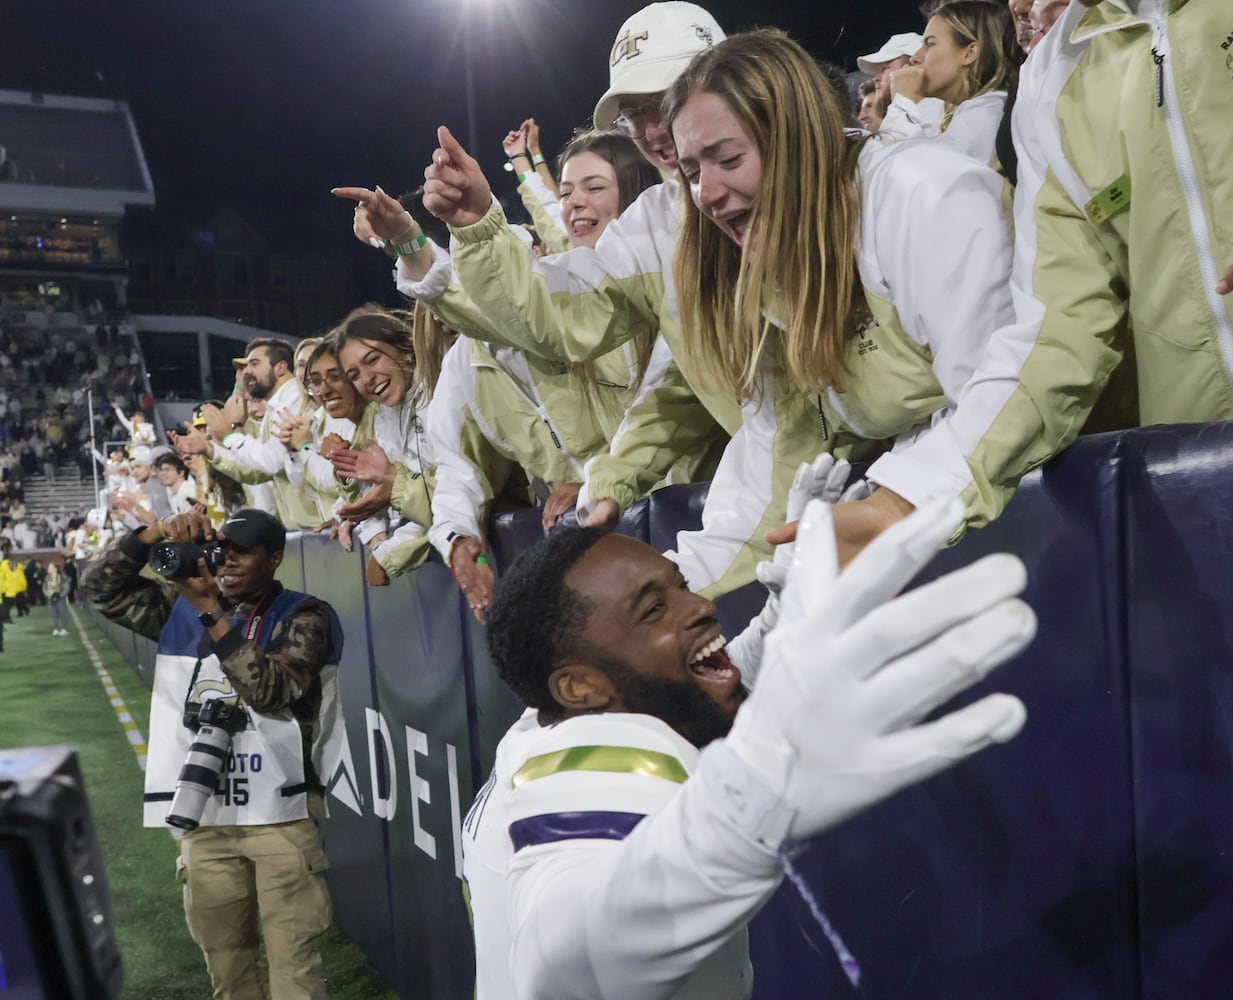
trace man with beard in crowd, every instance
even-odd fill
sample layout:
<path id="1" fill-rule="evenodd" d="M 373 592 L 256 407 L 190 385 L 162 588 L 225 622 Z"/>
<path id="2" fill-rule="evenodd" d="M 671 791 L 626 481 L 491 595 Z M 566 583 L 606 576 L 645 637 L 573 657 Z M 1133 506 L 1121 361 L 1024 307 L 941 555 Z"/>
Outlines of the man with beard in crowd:
<path id="1" fill-rule="evenodd" d="M 273 489 L 277 516 L 288 530 L 299 530 L 316 526 L 326 519 L 313 494 L 292 484 L 286 473 L 287 449 L 273 432 L 284 412 L 297 417 L 306 407 L 306 397 L 293 371 L 293 349 L 291 344 L 277 338 L 256 338 L 248 344 L 238 378 L 245 391 L 254 398 L 265 402 L 266 408 L 255 435 L 244 433 L 246 407 L 243 393 L 237 389 L 222 407 L 203 406 L 201 412 L 209 436 L 194 434 L 176 439 L 177 446 L 183 453 L 204 453 L 211 466 L 243 484 L 270 483 Z"/>

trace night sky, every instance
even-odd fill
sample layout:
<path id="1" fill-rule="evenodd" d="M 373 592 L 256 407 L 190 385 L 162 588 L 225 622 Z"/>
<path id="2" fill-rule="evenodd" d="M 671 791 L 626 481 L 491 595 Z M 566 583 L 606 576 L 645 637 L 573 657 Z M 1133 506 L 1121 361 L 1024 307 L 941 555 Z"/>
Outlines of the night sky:
<path id="1" fill-rule="evenodd" d="M 502 172 L 501 137 L 528 115 L 541 122 L 545 153 L 554 154 L 575 126 L 584 125 L 607 82 L 607 54 L 622 20 L 644 5 L 638 0 L 215 0 L 193 3 L 180 0 L 6 0 L 0 7 L 0 88 L 123 98 L 131 104 L 155 186 L 159 212 L 191 226 L 206 223 L 223 207 L 235 207 L 282 247 L 308 240 L 329 250 L 350 239 L 350 211 L 327 194 L 332 185 L 380 185 L 394 193 L 417 186 L 433 146 L 436 124 L 446 123 L 466 142 L 463 17 L 470 17 L 480 158 L 499 191 L 512 180 Z M 919 30 L 922 20 L 914 2 L 854 0 L 841 4 L 768 0 L 747 4 L 715 1 L 707 5 L 728 33 L 762 24 L 785 28 L 816 55 L 855 69 L 854 56 L 875 50 L 892 31 Z"/>

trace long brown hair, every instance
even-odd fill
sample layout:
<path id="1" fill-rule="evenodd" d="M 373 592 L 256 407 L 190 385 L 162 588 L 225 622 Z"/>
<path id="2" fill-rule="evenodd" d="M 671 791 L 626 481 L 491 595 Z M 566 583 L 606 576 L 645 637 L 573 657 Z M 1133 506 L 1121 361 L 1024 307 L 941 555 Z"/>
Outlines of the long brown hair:
<path id="1" fill-rule="evenodd" d="M 942 0 L 925 9 L 926 17 L 939 17 L 947 24 L 957 45 L 963 48 L 975 42 L 978 46 L 976 59 L 963 73 L 963 93 L 959 103 L 993 91 L 1006 91 L 1011 100 L 1016 95 L 1019 69 L 1025 55 L 1017 42 L 1014 19 L 1005 3 L 994 3 L 989 0 Z"/>
<path id="2" fill-rule="evenodd" d="M 385 353 L 399 365 L 407 375 L 413 399 L 417 409 L 431 400 L 441 369 L 441 362 L 456 334 L 417 302 L 413 310 L 388 310 L 372 302 L 353 309 L 329 335 L 326 342 L 336 355 L 340 355 L 342 347 L 351 340 L 362 340 L 377 343 L 389 348 Z"/>
<path id="3" fill-rule="evenodd" d="M 424 403 L 430 401 L 435 392 L 442 368 L 444 356 L 458 336 L 457 332 L 447 325 L 424 305 L 417 301 L 413 311 L 413 345 L 417 369 L 417 398 L 422 398 Z"/>
<path id="4" fill-rule="evenodd" d="M 700 212 L 686 192 L 674 268 L 687 354 L 743 400 L 756 396 L 764 363 L 784 372 L 805 391 L 816 391 L 820 384 L 842 387 L 845 335 L 854 303 L 863 302 L 856 266 L 861 207 L 856 160 L 863 140 L 845 134 L 845 110 L 818 65 L 803 48 L 780 30 L 762 29 L 734 36 L 698 55 L 665 95 L 663 111 L 669 129 L 691 94 L 707 92 L 722 98 L 753 139 L 761 155 L 762 179 L 750 208 L 743 246 L 736 246 Z"/>

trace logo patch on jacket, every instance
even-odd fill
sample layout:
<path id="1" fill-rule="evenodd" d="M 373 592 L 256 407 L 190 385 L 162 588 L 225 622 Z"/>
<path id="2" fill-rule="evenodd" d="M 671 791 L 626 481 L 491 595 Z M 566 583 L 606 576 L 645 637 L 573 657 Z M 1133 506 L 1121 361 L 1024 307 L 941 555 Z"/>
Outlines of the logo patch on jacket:
<path id="1" fill-rule="evenodd" d="M 864 356 L 878 350 L 879 346 L 873 338 L 873 334 L 880 326 L 869 307 L 863 303 L 855 310 L 856 314 L 851 321 L 851 329 L 849 335 L 857 340 L 857 356 Z"/>
<path id="2" fill-rule="evenodd" d="M 1131 183 L 1129 175 L 1124 174 L 1103 190 L 1095 195 L 1083 208 L 1092 225 L 1099 225 L 1111 219 L 1130 207 L 1131 199 Z"/>

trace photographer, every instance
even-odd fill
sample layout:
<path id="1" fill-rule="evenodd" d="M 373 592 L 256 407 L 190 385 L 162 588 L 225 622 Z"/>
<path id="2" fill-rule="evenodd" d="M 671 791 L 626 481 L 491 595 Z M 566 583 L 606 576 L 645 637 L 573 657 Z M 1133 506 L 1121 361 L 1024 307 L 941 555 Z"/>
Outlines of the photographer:
<path id="1" fill-rule="evenodd" d="M 322 779 L 345 736 L 337 703 L 336 674 L 343 636 L 332 608 L 311 596 L 284 589 L 273 577 L 283 558 L 285 530 L 275 517 L 247 508 L 226 519 L 216 531 L 204 514 L 186 512 L 125 536 L 83 583 L 93 606 L 110 619 L 158 641 L 145 794 L 144 825 L 186 827 L 178 864 L 189 931 L 204 953 L 216 996 L 260 996 L 257 919 L 260 915 L 274 997 L 325 996 L 314 939 L 331 924 L 331 908 L 323 874 L 327 865 L 316 823 L 325 815 Z M 158 581 L 141 573 L 147 561 L 167 579 Z"/>

